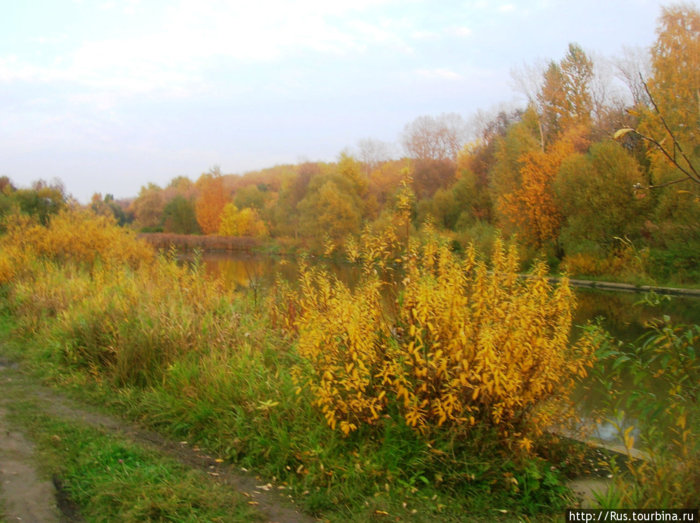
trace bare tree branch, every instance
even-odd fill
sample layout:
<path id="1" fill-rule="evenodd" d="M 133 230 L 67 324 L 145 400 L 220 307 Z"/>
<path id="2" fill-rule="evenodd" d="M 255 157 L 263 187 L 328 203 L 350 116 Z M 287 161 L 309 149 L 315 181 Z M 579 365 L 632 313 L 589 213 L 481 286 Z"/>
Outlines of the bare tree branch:
<path id="1" fill-rule="evenodd" d="M 647 95 L 656 113 L 659 117 L 665 129 L 673 141 L 674 150 L 673 148 L 674 157 L 671 157 L 667 150 L 657 141 L 638 133 L 642 138 L 646 139 L 657 146 L 671 162 L 693 181 L 700 184 L 700 176 L 688 158 L 665 120 L 648 88 L 646 83 L 642 78 L 642 84 Z M 675 154 L 676 148 L 692 172 L 692 174 L 682 167 L 675 159 Z"/>
<path id="2" fill-rule="evenodd" d="M 694 182 L 700 184 L 700 175 L 690 160 L 685 153 L 681 145 L 676 138 L 658 107 L 646 83 L 640 73 L 641 83 L 647 95 L 653 109 L 660 120 L 665 130 L 671 138 L 673 144 L 673 148 L 671 152 L 660 142 L 653 138 L 642 133 L 635 129 L 630 128 L 622 129 L 616 132 L 614 138 L 617 139 L 631 132 L 655 146 L 668 160 L 673 165 L 683 173 L 686 177 L 656 185 L 648 185 L 649 189 L 659 188 L 689 180 Z M 680 164 L 676 157 L 676 152 L 678 152 L 687 165 L 687 168 Z"/>

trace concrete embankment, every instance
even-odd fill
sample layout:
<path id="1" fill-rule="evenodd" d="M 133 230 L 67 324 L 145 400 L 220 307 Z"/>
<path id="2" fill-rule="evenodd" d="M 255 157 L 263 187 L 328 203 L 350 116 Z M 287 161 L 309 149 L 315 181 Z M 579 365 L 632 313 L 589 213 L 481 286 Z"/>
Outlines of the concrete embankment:
<path id="1" fill-rule="evenodd" d="M 593 288 L 595 289 L 628 292 L 653 292 L 660 294 L 695 297 L 700 297 L 700 289 L 664 287 L 659 287 L 644 285 L 636 285 L 613 282 L 606 282 L 575 279 L 568 280 L 572 286 Z M 558 281 L 558 278 L 550 278 L 550 281 Z"/>

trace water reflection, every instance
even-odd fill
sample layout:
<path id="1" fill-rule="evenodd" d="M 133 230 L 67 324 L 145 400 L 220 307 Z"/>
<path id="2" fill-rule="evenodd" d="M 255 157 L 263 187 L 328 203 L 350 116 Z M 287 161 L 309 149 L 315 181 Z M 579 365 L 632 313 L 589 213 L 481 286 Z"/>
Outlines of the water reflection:
<path id="1" fill-rule="evenodd" d="M 641 293 L 617 291 L 596 290 L 587 288 L 575 288 L 578 305 L 575 315 L 575 324 L 581 325 L 590 320 L 600 319 L 603 327 L 615 337 L 624 341 L 633 341 L 645 332 L 648 323 L 665 315 L 670 317 L 673 323 L 693 324 L 700 322 L 700 299 L 686 296 L 672 297 L 668 296 L 662 297 L 657 305 L 644 302 L 645 295 Z"/>

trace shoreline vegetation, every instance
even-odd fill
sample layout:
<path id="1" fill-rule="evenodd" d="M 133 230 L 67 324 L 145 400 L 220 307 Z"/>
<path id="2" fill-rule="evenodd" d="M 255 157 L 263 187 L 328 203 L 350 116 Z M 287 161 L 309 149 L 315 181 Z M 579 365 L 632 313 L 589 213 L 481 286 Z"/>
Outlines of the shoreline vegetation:
<path id="1" fill-rule="evenodd" d="M 334 521 L 365 521 L 388 516 L 414 521 L 461 521 L 467 513 L 473 520 L 556 519 L 565 508 L 579 503 L 567 486 L 571 478 L 611 475 L 610 489 L 594 498 L 603 507 L 685 506 L 698 496 L 699 453 L 697 402 L 700 362 L 694 349 L 700 339 L 700 327 L 656 324 L 639 343 L 621 344 L 595 326 L 587 327 L 575 344 L 570 343 L 573 297 L 567 280 L 550 284 L 543 262 L 532 267 L 529 278 L 519 278 L 518 247 L 499 240 L 490 254 L 469 249 L 457 257 L 447 239 L 427 229 L 419 236 L 405 236 L 408 213 L 397 212 L 386 229 L 367 235 L 348 249 L 363 269 L 352 290 L 315 264 L 302 266 L 297 287 L 282 282 L 255 293 L 228 289 L 196 264 L 178 264 L 173 252 L 159 253 L 134 234 L 89 211 L 69 208 L 42 225 L 30 220 L 5 221 L 6 231 L 0 238 L 0 304 L 5 352 L 53 384 L 94 399 L 176 439 L 189 442 L 287 488 L 305 514 Z M 542 431 L 544 427 L 578 428 L 571 394 L 577 382 L 589 373 L 605 386 L 607 401 L 598 415 L 612 421 L 620 410 L 639 412 L 640 427 L 620 427 L 620 441 L 631 456 L 640 441 L 652 461 L 621 460 Z M 632 397 L 622 392 L 631 379 L 641 385 Z"/>
<path id="2" fill-rule="evenodd" d="M 186 253 L 190 253 L 195 251 L 208 252 L 237 252 L 254 253 L 264 242 L 258 238 L 210 235 L 199 235 L 164 233 L 139 233 L 138 236 L 157 249 L 167 251 L 174 248 L 179 252 Z"/>
<path id="3" fill-rule="evenodd" d="M 144 240 L 158 250 L 166 252 L 172 249 L 179 253 L 186 254 L 192 253 L 197 251 L 205 254 L 240 253 L 263 256 L 270 253 L 280 256 L 286 256 L 299 255 L 300 249 L 289 242 L 284 248 L 277 242 L 247 237 L 237 237 L 212 235 L 208 236 L 161 233 L 139 233 L 138 237 Z M 659 294 L 687 296 L 700 296 L 700 288 L 686 287 L 675 287 L 637 283 L 637 284 L 615 281 L 606 281 L 598 279 L 569 278 L 569 284 L 573 286 L 625 292 L 640 292 L 644 293 L 653 292 Z M 553 275 L 548 278 L 551 283 L 558 282 L 561 277 Z"/>

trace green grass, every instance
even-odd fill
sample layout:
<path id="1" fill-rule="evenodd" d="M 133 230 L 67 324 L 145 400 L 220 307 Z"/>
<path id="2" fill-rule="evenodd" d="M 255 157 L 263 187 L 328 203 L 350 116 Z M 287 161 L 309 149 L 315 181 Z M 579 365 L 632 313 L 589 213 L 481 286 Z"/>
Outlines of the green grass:
<path id="1" fill-rule="evenodd" d="M 365 429 L 346 438 L 329 429 L 304 392 L 297 396 L 288 370 L 295 358 L 293 351 L 279 351 L 280 340 L 268 333 L 260 317 L 252 314 L 241 316 L 241 345 L 224 356 L 220 353 L 180 358 L 168 367 L 160 384 L 152 387 L 124 386 L 115 388 L 109 380 L 91 378 L 80 368 L 67 367 L 57 360 L 46 338 L 6 343 L 4 351 L 25 356 L 25 365 L 32 365 L 38 375 L 84 399 L 100 404 L 176 438 L 186 440 L 277 483 L 285 483 L 304 512 L 334 521 L 366 521 L 389 516 L 411 521 L 463 521 L 466 513 L 474 521 L 556 517 L 569 504 L 563 472 L 550 470 L 550 464 L 538 459 L 515 463 L 509 453 L 495 444 L 496 438 L 488 434 L 463 441 L 442 441 L 428 445 L 396 415 L 386 419 L 380 429 Z M 95 492 L 106 491 L 115 498 L 130 495 L 102 482 L 95 482 Z M 13 322 L 6 314 L 0 326 L 6 335 Z M 108 453 L 103 459 L 113 465 L 113 455 Z M 75 472 L 76 481 L 85 472 Z M 117 461 L 124 458 L 116 451 Z"/>
<path id="2" fill-rule="evenodd" d="M 366 521 L 389 516 L 410 521 L 463 521 L 466 513 L 474 521 L 556 517 L 570 504 L 564 471 L 537 457 L 515 459 L 493 433 L 471 433 L 469 437 L 440 434 L 428 442 L 406 426 L 400 414 L 391 412 L 380 423 L 344 437 L 329 428 L 306 390 L 297 395 L 290 371 L 297 361 L 294 346 L 271 325 L 265 304 L 248 296 L 220 294 L 199 279 L 178 273 L 165 264 L 148 278 L 129 271 L 114 276 L 96 271 L 91 275 L 59 266 L 49 266 L 15 289 L 12 299 L 0 295 L 0 342 L 1 350 L 18 358 L 39 377 L 76 395 L 179 439 L 184 439 L 289 489 L 304 512 L 334 521 Z M 99 499 L 104 491 L 110 493 L 115 503 L 129 493 L 97 480 L 91 496 Z M 102 457 L 114 471 L 113 456 Z M 74 473 L 78 485 L 83 471 Z"/>
<path id="3" fill-rule="evenodd" d="M 38 446 L 40 468 L 59 482 L 68 498 L 79 507 L 80 513 L 87 521 L 218 521 L 242 522 L 262 520 L 242 495 L 214 482 L 205 473 L 185 467 L 177 462 L 125 440 L 73 422 L 64 421 L 42 412 L 35 402 L 17 400 L 7 404 L 9 412 L 8 420 L 28 433 Z"/>

